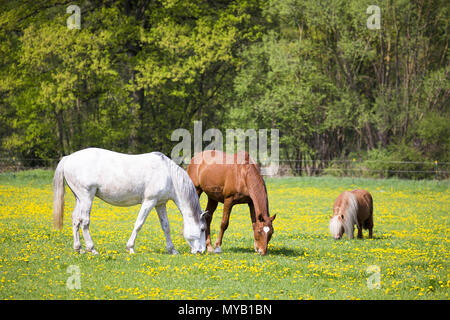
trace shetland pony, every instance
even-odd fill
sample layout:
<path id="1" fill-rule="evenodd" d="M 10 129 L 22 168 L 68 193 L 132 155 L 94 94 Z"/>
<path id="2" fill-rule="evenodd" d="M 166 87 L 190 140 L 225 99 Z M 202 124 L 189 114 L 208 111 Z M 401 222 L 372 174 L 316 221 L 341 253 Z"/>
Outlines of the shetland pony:
<path id="1" fill-rule="evenodd" d="M 267 193 L 266 187 L 258 166 L 247 152 L 240 152 L 236 154 L 228 154 L 215 150 L 208 150 L 193 156 L 187 170 L 197 190 L 199 198 L 202 192 L 206 193 L 208 197 L 206 221 L 206 245 L 209 252 L 220 253 L 223 235 L 228 226 L 231 210 L 234 205 L 246 203 L 249 207 L 254 235 L 254 250 L 262 255 L 266 254 L 268 244 L 274 231 L 272 223 L 276 216 L 269 217 L 269 211 Z M 217 207 L 218 202 L 224 203 L 222 220 L 220 232 L 216 241 L 214 250 L 211 244 L 210 227 L 212 216 Z"/>
<path id="2" fill-rule="evenodd" d="M 345 232 L 350 239 L 354 239 L 354 225 L 356 224 L 358 231 L 357 238 L 363 238 L 362 229 L 369 229 L 369 238 L 372 238 L 373 222 L 373 201 L 369 192 L 365 190 L 354 190 L 352 191 L 345 191 L 339 195 L 334 204 L 333 209 L 333 215 L 330 219 L 329 229 L 335 240 L 336 239 L 340 239 Z"/>
<path id="3" fill-rule="evenodd" d="M 201 212 L 199 201 L 194 185 L 185 171 L 166 156 L 158 152 L 136 155 L 129 155 L 96 148 L 88 148 L 74 153 L 61 159 L 56 169 L 53 181 L 54 190 L 53 207 L 54 228 L 61 229 L 63 225 L 64 197 L 64 179 L 76 198 L 75 207 L 72 214 L 72 221 L 74 244 L 74 250 L 79 252 L 81 246 L 80 242 L 79 229 L 81 227 L 86 246 L 86 251 L 97 254 L 89 230 L 91 206 L 95 196 L 110 204 L 122 207 L 142 204 L 133 230 L 127 244 L 127 248 L 130 253 L 134 253 L 134 246 L 136 237 L 152 208 L 156 209 L 166 239 L 167 251 L 172 254 L 177 253 L 171 240 L 169 225 L 166 209 L 167 200 L 173 200 L 181 212 L 183 219 L 183 234 L 193 253 L 205 252 L 205 214 Z"/>

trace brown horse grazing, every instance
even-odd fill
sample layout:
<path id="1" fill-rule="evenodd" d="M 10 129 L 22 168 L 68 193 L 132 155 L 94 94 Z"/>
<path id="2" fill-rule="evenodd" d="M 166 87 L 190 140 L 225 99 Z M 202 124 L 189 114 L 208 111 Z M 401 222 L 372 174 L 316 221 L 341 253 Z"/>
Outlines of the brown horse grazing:
<path id="1" fill-rule="evenodd" d="M 330 223 L 329 227 L 331 233 L 335 239 L 340 239 L 345 231 L 350 239 L 354 239 L 354 225 L 357 224 L 358 233 L 357 238 L 363 238 L 362 229 L 369 229 L 369 238 L 372 238 L 373 220 L 373 201 L 369 192 L 365 190 L 354 190 L 352 191 L 345 191 L 339 195 L 334 204 L 333 209 L 333 215 L 330 219 Z"/>
<path id="2" fill-rule="evenodd" d="M 228 226 L 232 207 L 236 204 L 247 203 L 249 207 L 254 234 L 254 250 L 262 255 L 266 254 L 268 244 L 274 231 L 272 223 L 276 216 L 269 217 L 268 199 L 266 187 L 258 166 L 247 152 L 242 152 L 232 155 L 214 150 L 209 150 L 198 154 L 193 157 L 187 169 L 187 171 L 193 182 L 197 190 L 199 197 L 203 191 L 208 195 L 208 201 L 206 210 L 209 214 L 206 217 L 206 245 L 209 252 L 214 251 L 211 244 L 210 227 L 213 214 L 216 209 L 219 202 L 224 203 L 221 229 L 215 244 L 214 252 L 220 253 L 223 235 Z"/>

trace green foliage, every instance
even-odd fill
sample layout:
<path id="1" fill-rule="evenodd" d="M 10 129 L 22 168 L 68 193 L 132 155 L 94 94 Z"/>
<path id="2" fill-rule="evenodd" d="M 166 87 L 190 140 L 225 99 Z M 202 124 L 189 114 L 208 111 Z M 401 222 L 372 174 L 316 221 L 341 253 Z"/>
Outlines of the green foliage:
<path id="1" fill-rule="evenodd" d="M 340 161 L 328 163 L 319 160 L 350 159 L 353 152 L 360 154 L 378 148 L 387 153 L 384 161 L 428 161 L 433 158 L 445 161 L 449 155 L 448 132 L 448 95 L 450 91 L 445 45 L 449 42 L 441 36 L 448 31 L 448 24 L 443 16 L 447 9 L 440 0 L 424 4 L 400 1 L 378 3 L 382 9 L 381 30 L 369 30 L 365 24 L 368 17 L 366 10 L 371 1 L 289 1 L 269 1 L 264 9 L 264 14 L 272 29 L 263 37 L 261 42 L 251 45 L 242 55 L 245 65 L 235 79 L 235 88 L 238 100 L 233 101 L 230 123 L 237 125 L 244 122 L 251 126 L 280 128 L 283 156 L 289 160 L 294 173 L 316 174 L 325 167 L 329 168 L 327 172 L 345 170 Z M 388 167 L 369 166 L 380 173 L 394 172 L 402 177 L 401 170 L 408 170 L 401 164 Z M 367 156 L 369 160 L 378 151 L 374 151 Z M 410 169 L 419 169 L 414 164 Z"/>
<path id="2" fill-rule="evenodd" d="M 115 0 L 106 5 L 95 2 L 83 2 L 79 4 L 81 11 L 81 29 L 69 30 L 66 25 L 66 3 L 55 1 L 35 12 L 35 5 L 25 2 L 15 6 L 3 5 L 0 9 L 2 25 L 0 52 L 5 53 L 1 66 L 0 97 L 1 149 L 23 158 L 43 158 L 56 157 L 89 146 L 98 146 L 126 152 L 146 152 L 157 150 L 170 153 L 170 134 L 176 127 L 189 127 L 194 118 L 213 117 L 220 111 L 227 88 L 239 63 L 236 53 L 239 47 L 259 38 L 262 28 L 258 23 L 259 1 L 238 1 L 229 3 L 196 1 L 141 1 L 130 3 Z"/>
<path id="3" fill-rule="evenodd" d="M 340 160 L 354 157 L 369 161 L 380 150 L 389 161 L 406 161 L 403 152 L 416 161 L 450 161 L 449 114 L 448 7 L 443 0 L 416 2 L 400 0 L 378 2 L 381 12 L 381 30 L 367 29 L 367 8 L 373 2 L 356 0 L 214 1 L 81 1 L 81 29 L 68 30 L 67 25 L 66 1 L 52 0 L 42 4 L 23 1 L 0 3 L 0 155 L 22 158 L 55 158 L 85 147 L 96 146 L 131 153 L 159 150 L 169 155 L 176 142 L 169 141 L 172 131 L 178 128 L 193 129 L 192 122 L 201 119 L 205 128 L 275 128 L 280 130 L 281 157 L 288 161 L 294 174 L 318 174 L 327 168 L 338 173 L 342 168 Z M 379 167 L 382 172 L 391 172 L 393 168 Z"/>
<path id="4" fill-rule="evenodd" d="M 450 160 L 450 155 L 448 151 L 450 150 L 450 123 L 448 117 L 433 113 L 429 113 L 420 121 L 418 121 L 417 128 L 417 137 L 422 140 L 422 145 L 431 160 L 439 160 L 449 162 Z"/>
<path id="5" fill-rule="evenodd" d="M 444 178 L 447 176 L 436 173 L 436 163 L 430 159 L 425 157 L 418 149 L 404 143 L 404 142 L 390 144 L 387 148 L 378 147 L 363 153 L 359 156 L 355 154 L 349 154 L 350 161 L 339 159 L 335 159 L 329 162 L 323 172 L 324 174 L 337 177 L 352 176 L 374 178 L 389 178 L 394 177 L 410 179 L 427 179 Z M 447 169 L 447 165 L 442 166 L 438 171 Z"/>
<path id="6" fill-rule="evenodd" d="M 413 178 L 417 179 L 434 178 L 434 164 L 433 161 L 423 162 L 424 159 L 418 150 L 403 143 L 391 144 L 387 149 L 374 149 L 368 152 L 367 160 L 364 162 L 364 166 L 370 170 L 367 174 L 367 176 L 378 177 L 389 177 L 396 176 L 402 178 Z"/>

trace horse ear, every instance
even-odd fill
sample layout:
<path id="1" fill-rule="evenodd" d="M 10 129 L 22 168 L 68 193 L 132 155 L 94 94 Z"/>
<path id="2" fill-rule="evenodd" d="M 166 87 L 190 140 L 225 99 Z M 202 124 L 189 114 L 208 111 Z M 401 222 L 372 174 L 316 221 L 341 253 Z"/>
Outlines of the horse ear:
<path id="1" fill-rule="evenodd" d="M 273 222 L 274 219 L 275 221 L 276 215 L 275 213 L 272 217 L 270 217 L 271 222 Z"/>
<path id="2" fill-rule="evenodd" d="M 264 218 L 261 214 L 260 216 L 259 214 L 258 219 L 260 222 L 264 222 Z"/>

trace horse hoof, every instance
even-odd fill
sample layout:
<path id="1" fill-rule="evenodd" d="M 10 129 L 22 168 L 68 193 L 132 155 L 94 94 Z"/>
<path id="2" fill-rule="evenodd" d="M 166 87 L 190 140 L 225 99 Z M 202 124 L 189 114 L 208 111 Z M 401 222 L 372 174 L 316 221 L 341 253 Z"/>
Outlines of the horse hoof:
<path id="1" fill-rule="evenodd" d="M 214 252 L 219 254 L 222 253 L 221 247 L 219 246 L 215 248 L 214 251 Z"/>
<path id="2" fill-rule="evenodd" d="M 89 252 L 94 255 L 98 255 L 99 253 L 94 249 L 90 250 Z"/>
<path id="3" fill-rule="evenodd" d="M 172 255 L 177 255 L 180 253 L 175 249 L 170 249 L 172 250 L 168 250 L 168 253 Z"/>
<path id="4" fill-rule="evenodd" d="M 135 254 L 135 252 L 133 248 L 129 248 L 129 254 Z"/>

